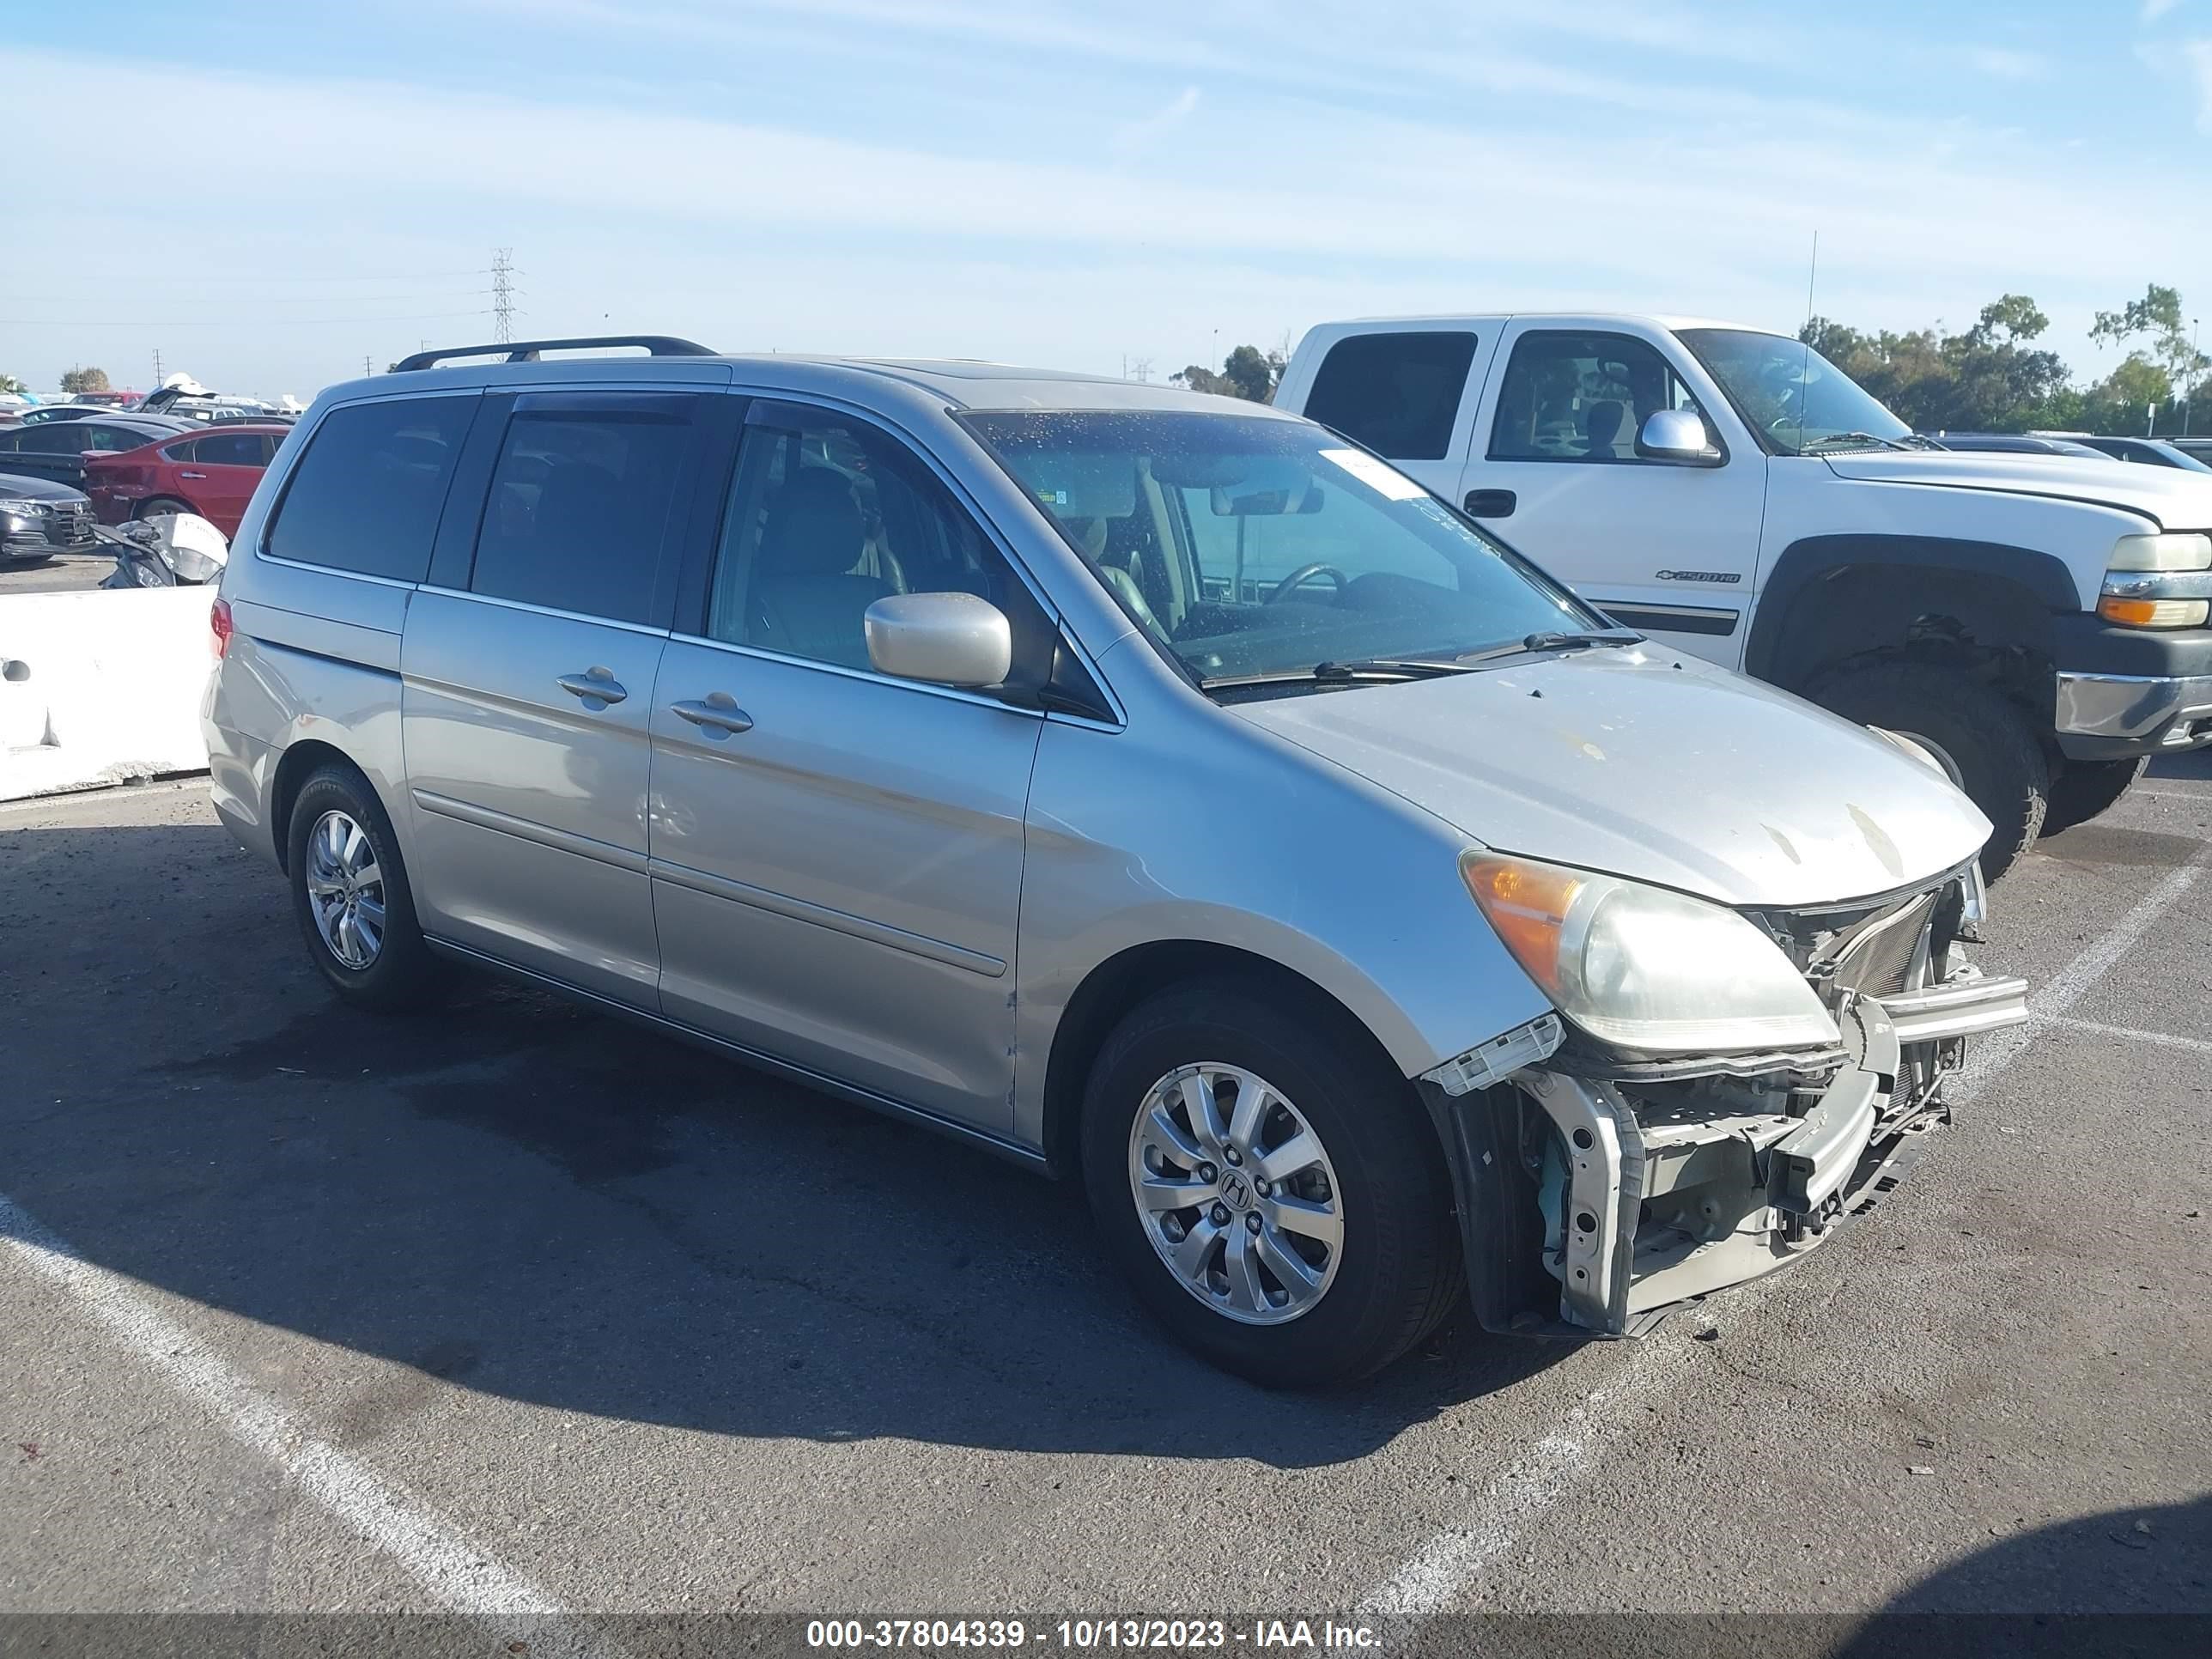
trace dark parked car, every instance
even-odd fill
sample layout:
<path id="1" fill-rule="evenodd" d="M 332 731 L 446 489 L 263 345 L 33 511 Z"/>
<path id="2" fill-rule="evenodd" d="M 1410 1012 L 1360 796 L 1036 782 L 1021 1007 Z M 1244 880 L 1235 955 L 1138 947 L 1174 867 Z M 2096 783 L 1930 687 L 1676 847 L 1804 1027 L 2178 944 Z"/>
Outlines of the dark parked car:
<path id="1" fill-rule="evenodd" d="M 89 415 L 110 412 L 99 404 L 73 403 L 35 405 L 19 411 L 20 422 L 25 425 L 79 419 Z"/>
<path id="2" fill-rule="evenodd" d="M 61 553 L 91 551 L 96 544 L 92 509 L 84 494 L 41 477 L 0 475 L 0 567 L 43 562 Z"/>
<path id="3" fill-rule="evenodd" d="M 2212 464 L 2212 436 L 2180 436 L 2168 438 L 2163 441 L 2176 449 L 2195 459 Z"/>
<path id="4" fill-rule="evenodd" d="M 84 483 L 83 457 L 87 452 L 117 452 L 135 449 L 163 438 L 193 429 L 184 422 L 163 417 L 101 412 L 79 420 L 45 422 L 13 428 L 0 433 L 0 471 L 41 477 L 80 490 Z"/>
<path id="5" fill-rule="evenodd" d="M 2112 459 L 2075 440 L 2023 434 L 1940 432 L 1923 435 L 1948 450 L 2070 456 L 2094 459 Z"/>
<path id="6" fill-rule="evenodd" d="M 2212 464 L 2185 451 L 2166 439 L 2071 433 L 2039 433 L 2028 435 L 2069 441 L 2094 450 L 2111 458 L 2134 463 L 2198 471 L 2212 471 Z"/>

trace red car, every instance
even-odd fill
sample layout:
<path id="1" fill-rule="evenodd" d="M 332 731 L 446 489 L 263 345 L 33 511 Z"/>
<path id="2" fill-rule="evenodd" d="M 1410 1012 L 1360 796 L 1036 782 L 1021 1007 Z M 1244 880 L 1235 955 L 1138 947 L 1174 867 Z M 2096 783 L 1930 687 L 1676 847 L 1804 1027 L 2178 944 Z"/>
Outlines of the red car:
<path id="1" fill-rule="evenodd" d="M 234 536 L 246 507 L 289 426 L 240 422 L 163 438 L 127 451 L 85 456 L 83 488 L 100 521 L 112 525 L 163 513 L 191 512 L 209 520 L 227 537 Z"/>

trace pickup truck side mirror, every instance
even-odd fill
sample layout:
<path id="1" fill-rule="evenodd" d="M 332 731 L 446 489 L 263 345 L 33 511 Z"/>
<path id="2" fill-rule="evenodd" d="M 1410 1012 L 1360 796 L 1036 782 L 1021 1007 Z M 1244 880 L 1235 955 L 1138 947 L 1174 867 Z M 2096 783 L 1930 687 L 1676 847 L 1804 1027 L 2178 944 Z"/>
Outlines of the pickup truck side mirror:
<path id="1" fill-rule="evenodd" d="M 1658 410 L 1647 417 L 1638 433 L 1634 451 L 1639 459 L 1693 467 L 1721 466 L 1725 458 L 1718 448 L 1710 441 L 1704 420 L 1695 410 L 1684 409 Z"/>

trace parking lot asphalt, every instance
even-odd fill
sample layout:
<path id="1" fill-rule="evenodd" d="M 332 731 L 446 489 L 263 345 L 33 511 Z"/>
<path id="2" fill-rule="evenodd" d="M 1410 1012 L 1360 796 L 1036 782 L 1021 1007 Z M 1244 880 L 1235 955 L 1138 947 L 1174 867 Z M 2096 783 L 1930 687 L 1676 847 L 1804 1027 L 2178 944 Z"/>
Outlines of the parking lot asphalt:
<path id="1" fill-rule="evenodd" d="M 45 562 L 30 563 L 16 561 L 0 561 L 0 597 L 18 593 L 96 589 L 117 568 L 114 556 L 105 552 L 61 554 Z"/>
<path id="2" fill-rule="evenodd" d="M 388 1021 L 339 1008 L 312 972 L 274 871 L 233 846 L 195 783 L 0 806 L 0 1611 L 459 1608 L 488 1619 L 641 1612 L 1321 1614 L 1353 1610 L 2212 1610 L 2212 763 L 2175 761 L 2106 820 L 2048 840 L 1997 888 L 1984 963 L 2037 986 L 2031 1032 L 1982 1049 L 1958 1091 L 1958 1123 L 1889 1201 L 1791 1271 L 1680 1313 L 1644 1341 L 1564 1346 L 1486 1338 L 1466 1321 L 1369 1385 L 1324 1396 L 1266 1395 L 1186 1358 L 1144 1319 L 1094 1251 L 1079 1196 L 956 1145 L 528 991 L 465 979 L 442 1012 Z"/>

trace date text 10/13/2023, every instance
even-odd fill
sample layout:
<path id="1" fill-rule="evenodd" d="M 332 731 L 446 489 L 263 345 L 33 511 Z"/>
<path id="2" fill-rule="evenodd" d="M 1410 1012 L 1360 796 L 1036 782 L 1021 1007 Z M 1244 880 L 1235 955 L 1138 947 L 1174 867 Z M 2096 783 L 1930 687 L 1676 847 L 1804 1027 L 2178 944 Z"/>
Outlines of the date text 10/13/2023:
<path id="1" fill-rule="evenodd" d="M 1031 1621 L 1014 1619 L 837 1619 L 809 1620 L 805 1634 L 809 1648 L 826 1650 L 904 1649 L 931 1651 L 971 1648 L 1013 1650 L 1029 1648 L 1070 1651 L 1119 1650 L 1176 1650 L 1246 1648 L 1273 1650 L 1366 1650 L 1382 1646 L 1382 1638 L 1369 1626 L 1301 1619 L 1254 1620 L 1249 1625 L 1208 1619 L 1103 1618 Z"/>

